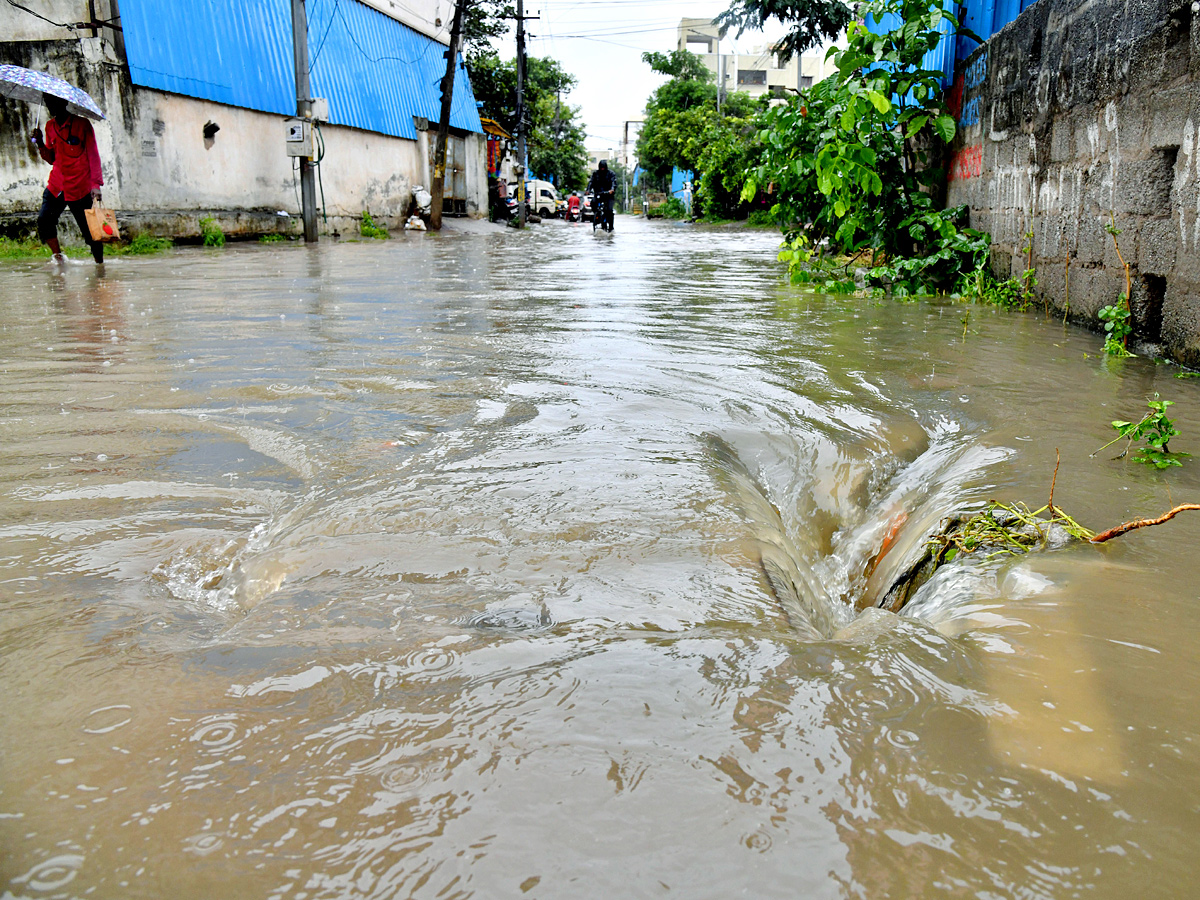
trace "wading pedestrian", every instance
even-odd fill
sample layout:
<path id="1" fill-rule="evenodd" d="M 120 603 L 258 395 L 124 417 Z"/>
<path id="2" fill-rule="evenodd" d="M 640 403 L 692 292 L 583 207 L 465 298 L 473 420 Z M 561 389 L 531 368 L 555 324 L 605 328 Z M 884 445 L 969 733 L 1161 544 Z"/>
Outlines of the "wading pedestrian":
<path id="1" fill-rule="evenodd" d="M 47 121 L 44 140 L 41 128 L 35 128 L 31 136 L 43 160 L 52 166 L 37 223 L 39 237 L 53 251 L 55 263 L 64 264 L 65 260 L 57 235 L 57 225 L 63 211 L 69 207 L 96 262 L 103 263 L 103 244 L 92 239 L 85 211 L 100 201 L 103 178 L 100 159 L 92 126 L 88 119 L 68 113 L 66 100 L 44 93 L 43 100 L 52 117 Z"/>

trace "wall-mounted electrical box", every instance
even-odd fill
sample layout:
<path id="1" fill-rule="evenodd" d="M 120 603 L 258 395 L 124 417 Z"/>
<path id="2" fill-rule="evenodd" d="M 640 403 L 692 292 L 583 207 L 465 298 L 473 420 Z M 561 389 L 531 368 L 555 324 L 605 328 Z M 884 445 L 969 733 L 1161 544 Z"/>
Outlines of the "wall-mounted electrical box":
<path id="1" fill-rule="evenodd" d="M 287 155 L 291 157 L 298 157 L 313 158 L 313 144 L 311 124 L 307 120 L 296 118 L 289 118 L 284 120 L 285 143 Z"/>
<path id="2" fill-rule="evenodd" d="M 316 121 L 324 123 L 329 122 L 329 103 L 327 98 L 311 98 L 310 103 L 311 118 Z"/>

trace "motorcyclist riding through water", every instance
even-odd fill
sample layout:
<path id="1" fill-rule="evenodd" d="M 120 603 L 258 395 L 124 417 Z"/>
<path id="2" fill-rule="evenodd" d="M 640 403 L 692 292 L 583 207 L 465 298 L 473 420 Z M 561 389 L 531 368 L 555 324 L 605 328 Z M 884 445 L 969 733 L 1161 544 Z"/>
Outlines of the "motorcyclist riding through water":
<path id="1" fill-rule="evenodd" d="M 601 159 L 598 164 L 598 169 L 592 174 L 588 187 L 594 194 L 595 204 L 593 224 L 612 232 L 613 228 L 613 201 L 615 193 L 615 177 L 608 168 L 607 161 Z"/>

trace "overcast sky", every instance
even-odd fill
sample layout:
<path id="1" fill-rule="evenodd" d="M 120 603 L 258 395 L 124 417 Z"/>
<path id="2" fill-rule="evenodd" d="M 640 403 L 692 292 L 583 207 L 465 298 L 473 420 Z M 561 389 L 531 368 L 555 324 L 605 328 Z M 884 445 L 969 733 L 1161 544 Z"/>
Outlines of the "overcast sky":
<path id="1" fill-rule="evenodd" d="M 712 17 L 729 6 L 724 0 L 538 0 L 525 0 L 525 14 L 541 18 L 527 22 L 529 55 L 552 57 L 578 79 L 578 85 L 564 101 L 582 108 L 581 113 L 588 134 L 587 149 L 619 149 L 624 121 L 641 118 L 647 96 L 664 80 L 640 60 L 643 51 L 665 52 L 675 49 L 678 24 L 681 18 Z M 746 51 L 769 39 L 760 32 L 747 32 L 735 45 Z M 515 37 L 511 37 L 498 49 L 506 59 L 515 55 Z M 733 50 L 732 35 L 729 46 L 722 42 L 722 53 Z M 782 33 L 782 27 L 769 35 L 776 40 Z"/>

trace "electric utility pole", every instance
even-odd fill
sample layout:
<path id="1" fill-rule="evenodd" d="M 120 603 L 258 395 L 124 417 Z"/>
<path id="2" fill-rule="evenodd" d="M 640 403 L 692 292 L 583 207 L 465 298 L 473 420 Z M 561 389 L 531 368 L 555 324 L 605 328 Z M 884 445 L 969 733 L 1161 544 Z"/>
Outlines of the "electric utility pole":
<path id="1" fill-rule="evenodd" d="M 562 144 L 561 105 L 561 86 L 556 87 L 556 108 L 554 124 L 555 134 L 555 146 L 556 150 L 561 149 Z M 560 158 L 556 155 L 555 159 L 554 182 L 558 190 L 562 191 L 562 174 L 560 166 L 558 164 Z"/>
<path id="2" fill-rule="evenodd" d="M 441 86 L 442 97 L 440 117 L 436 141 L 434 168 L 431 190 L 430 227 L 435 230 L 440 230 L 442 223 L 442 213 L 446 164 L 446 154 L 454 83 L 456 73 L 460 38 L 464 13 L 470 0 L 458 0 L 455 5 L 450 38 L 450 45 L 446 52 L 447 65 Z"/>
<path id="3" fill-rule="evenodd" d="M 524 99 L 525 55 L 526 57 L 523 6 L 523 0 L 517 0 L 517 53 L 516 62 L 517 68 L 516 107 L 518 150 L 518 189 L 517 193 L 518 209 L 518 227 L 524 228 L 526 223 L 526 177 L 525 173 L 526 155 L 526 133 Z"/>
<path id="4" fill-rule="evenodd" d="M 308 52 L 308 33 L 305 0 L 292 0 L 293 43 L 297 108 L 297 117 L 303 121 L 305 128 L 312 129 Z M 306 156 L 299 156 L 304 234 L 306 243 L 317 243 L 316 196 L 314 171 L 310 158 Z"/>

